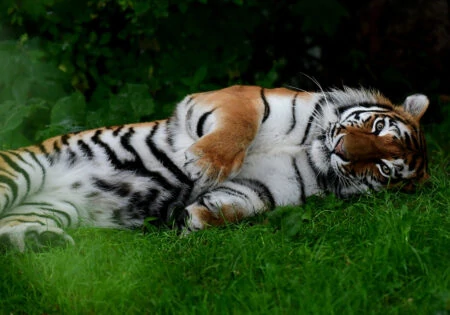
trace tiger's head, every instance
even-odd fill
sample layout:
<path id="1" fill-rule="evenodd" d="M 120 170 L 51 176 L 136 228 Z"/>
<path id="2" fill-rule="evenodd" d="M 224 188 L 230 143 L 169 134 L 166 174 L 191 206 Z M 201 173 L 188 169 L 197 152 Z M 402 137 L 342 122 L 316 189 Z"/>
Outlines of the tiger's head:
<path id="1" fill-rule="evenodd" d="M 339 195 L 346 196 L 371 189 L 378 190 L 383 187 L 401 186 L 403 190 L 412 191 L 416 184 L 425 181 L 429 176 L 427 172 L 427 151 L 424 137 L 419 123 L 429 104 L 428 98 L 424 95 L 417 94 L 407 97 L 401 106 L 394 105 L 386 98 L 379 93 L 365 90 L 346 89 L 342 91 L 332 91 L 326 96 L 327 102 L 333 110 L 335 119 L 328 123 L 321 136 L 312 144 L 312 154 L 321 156 L 315 166 L 319 169 L 323 182 Z"/>

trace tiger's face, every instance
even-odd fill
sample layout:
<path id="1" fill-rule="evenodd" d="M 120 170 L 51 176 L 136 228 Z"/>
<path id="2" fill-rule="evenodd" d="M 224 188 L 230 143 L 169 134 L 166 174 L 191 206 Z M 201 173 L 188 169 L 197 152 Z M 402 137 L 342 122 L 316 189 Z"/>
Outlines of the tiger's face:
<path id="1" fill-rule="evenodd" d="M 426 146 L 423 134 L 420 129 L 419 122 L 428 106 L 428 99 L 423 95 L 414 95 L 407 98 L 402 106 L 395 106 L 382 96 L 376 95 L 376 103 L 368 102 L 359 103 L 352 106 L 344 106 L 338 110 L 336 122 L 331 123 L 324 133 L 316 147 L 316 152 L 321 152 L 323 158 L 322 165 L 328 163 L 328 168 L 325 172 L 330 180 L 339 186 L 336 191 L 344 196 L 357 192 L 373 189 L 378 190 L 383 187 L 389 187 L 401 185 L 404 190 L 412 190 L 416 183 L 424 181 L 428 177 L 427 170 L 427 159 Z"/>

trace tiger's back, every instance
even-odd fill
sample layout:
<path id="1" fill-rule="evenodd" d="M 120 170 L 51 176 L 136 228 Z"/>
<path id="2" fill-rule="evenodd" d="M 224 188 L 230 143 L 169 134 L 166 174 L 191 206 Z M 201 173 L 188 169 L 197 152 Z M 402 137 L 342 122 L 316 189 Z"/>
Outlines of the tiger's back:
<path id="1" fill-rule="evenodd" d="M 389 183 L 419 182 L 426 177 L 426 152 L 423 138 L 418 123 L 429 103 L 425 96 L 413 96 L 401 107 L 396 107 L 378 93 L 364 90 L 351 90 L 311 93 L 282 89 L 265 89 L 254 86 L 234 86 L 221 90 L 190 95 L 179 103 L 173 115 L 167 120 L 97 129 L 55 137 L 35 146 L 0 153 L 0 236 L 23 251 L 26 238 L 41 239 L 43 235 L 56 235 L 69 242 L 73 242 L 63 228 L 84 225 L 121 228 L 131 228 L 141 226 L 145 218 L 153 217 L 156 224 L 174 224 L 189 231 L 240 219 L 282 205 L 303 203 L 308 196 L 330 191 L 345 196 L 385 186 Z M 355 141 L 365 135 L 374 143 L 372 152 L 368 153 Z M 393 151 L 376 145 L 381 142 L 398 143 Z M 377 122 L 384 130 L 373 132 Z"/>

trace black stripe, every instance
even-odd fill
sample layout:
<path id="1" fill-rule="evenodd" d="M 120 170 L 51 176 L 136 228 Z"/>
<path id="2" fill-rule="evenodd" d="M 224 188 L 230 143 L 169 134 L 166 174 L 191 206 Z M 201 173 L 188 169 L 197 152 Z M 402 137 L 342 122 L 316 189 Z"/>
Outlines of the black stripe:
<path id="1" fill-rule="evenodd" d="M 61 150 L 60 146 L 58 144 L 58 140 L 55 140 L 53 143 L 53 148 L 54 152 L 51 153 L 59 153 Z"/>
<path id="2" fill-rule="evenodd" d="M 11 189 L 12 193 L 12 197 L 13 197 L 11 201 L 9 200 L 9 196 L 7 195 L 5 195 L 7 198 L 8 199 L 4 209 L 1 210 L 3 210 L 8 209 L 15 201 L 17 197 L 18 191 L 18 186 L 16 182 L 10 178 L 6 176 L 2 175 L 0 175 L 0 182 L 5 184 L 9 186 Z"/>
<path id="3" fill-rule="evenodd" d="M 60 151 L 61 151 L 60 147 L 58 145 L 58 140 L 55 140 L 53 143 L 53 151 L 47 155 L 47 160 L 49 161 L 50 165 L 53 165 L 58 158 L 59 160 L 60 155 Z"/>
<path id="4" fill-rule="evenodd" d="M 76 153 L 69 149 L 67 149 L 67 152 L 69 156 L 68 158 L 69 164 L 69 166 L 73 166 L 76 163 L 77 157 Z"/>
<path id="5" fill-rule="evenodd" d="M 24 177 L 26 181 L 27 189 L 27 193 L 29 192 L 31 183 L 30 182 L 30 178 L 28 173 L 15 162 L 9 157 L 4 153 L 0 152 L 0 155 L 7 164 L 13 169 L 17 172 L 22 174 Z"/>
<path id="6" fill-rule="evenodd" d="M 248 199 L 248 196 L 244 193 L 238 190 L 234 189 L 230 187 L 222 186 L 220 186 L 213 190 L 213 192 L 223 192 L 236 197 L 240 197 L 244 199 Z"/>
<path id="7" fill-rule="evenodd" d="M 389 116 L 390 113 L 382 110 L 358 110 L 351 113 L 349 113 L 345 119 L 350 119 L 348 118 L 354 116 L 355 119 L 360 119 L 360 115 L 369 113 L 370 114 L 380 113 L 383 115 L 375 115 L 375 118 Z"/>
<path id="8" fill-rule="evenodd" d="M 114 136 L 118 136 L 118 135 L 120 132 L 124 127 L 125 126 L 121 125 L 117 127 L 116 128 L 113 132 L 112 135 Z"/>
<path id="9" fill-rule="evenodd" d="M 366 176 L 361 179 L 362 183 L 368 186 L 370 190 L 375 190 L 375 186 L 369 182 L 368 178 L 366 177 L 368 176 Z M 391 180 L 392 179 L 387 179 L 386 184 Z M 373 178 L 371 179 L 377 182 L 379 181 L 376 179 L 374 180 Z"/>
<path id="10" fill-rule="evenodd" d="M 71 226 L 71 222 L 72 222 L 70 215 L 66 212 L 61 210 L 53 209 L 55 208 L 50 208 L 40 207 L 41 210 L 45 211 L 49 211 L 53 213 L 61 215 L 66 218 L 67 222 L 67 226 Z M 63 220 L 62 222 L 61 218 L 56 215 L 51 215 L 48 217 L 54 218 L 58 218 L 60 222 L 61 226 L 59 227 L 64 227 Z"/>
<path id="11" fill-rule="evenodd" d="M 64 200 L 59 201 L 67 204 L 73 207 L 75 211 L 77 214 L 78 221 L 78 225 L 79 225 L 82 219 L 82 216 L 80 214 L 80 210 L 71 202 Z"/>
<path id="12" fill-rule="evenodd" d="M 45 182 L 46 176 L 46 169 L 42 163 L 40 162 L 35 153 L 25 149 L 25 152 L 29 153 L 33 160 L 38 164 L 42 171 L 42 177 L 41 184 L 38 190 L 40 190 Z"/>
<path id="13" fill-rule="evenodd" d="M 210 209 L 209 209 L 204 200 L 203 196 L 201 196 L 196 199 L 196 203 L 205 208 L 209 210 L 212 210 Z"/>
<path id="14" fill-rule="evenodd" d="M 20 204 L 22 205 L 20 206 L 24 205 L 31 206 L 40 206 L 38 207 L 43 206 L 52 206 L 52 204 L 47 202 L 24 202 Z"/>
<path id="15" fill-rule="evenodd" d="M 120 197 L 124 198 L 130 195 L 132 190 L 129 184 L 124 182 L 115 183 L 109 183 L 106 181 L 99 178 L 92 178 L 93 184 L 95 186 L 101 190 L 114 192 L 116 194 Z"/>
<path id="16" fill-rule="evenodd" d="M 161 223 L 165 223 L 169 222 L 170 218 L 171 211 L 176 207 L 180 207 L 186 199 L 186 192 L 191 190 L 189 189 L 183 189 L 179 187 L 178 187 L 171 192 L 171 196 L 167 199 L 162 202 L 157 214 L 160 218 L 160 222 L 153 222 L 157 225 L 160 225 Z"/>
<path id="17" fill-rule="evenodd" d="M 9 151 L 5 151 L 8 153 L 15 156 L 17 158 L 25 164 L 27 164 L 27 165 L 32 167 L 34 166 L 23 158 L 22 154 L 18 153 L 15 151 L 7 150 Z"/>
<path id="18" fill-rule="evenodd" d="M 264 92 L 264 88 L 262 88 L 260 92 L 261 97 L 263 101 L 264 107 L 264 113 L 262 121 L 263 124 L 266 121 L 270 114 L 270 107 L 268 102 L 265 96 Z"/>
<path id="19" fill-rule="evenodd" d="M 21 223 L 37 223 L 43 226 L 44 226 L 48 224 L 38 221 L 29 221 L 25 220 L 15 219 L 14 221 Z M 30 232 L 29 230 L 27 233 L 26 231 L 26 235 L 29 234 L 34 232 L 32 231 Z"/>
<path id="20" fill-rule="evenodd" d="M 68 226 L 70 226 L 72 221 L 70 215 L 65 211 L 55 209 L 53 204 L 46 202 L 25 202 L 20 204 L 20 206 L 31 206 L 38 207 L 43 210 L 46 211 L 54 212 L 58 213 L 62 215 L 66 218 L 68 222 Z M 79 220 L 81 219 L 81 217 L 78 209 L 75 205 L 70 202 L 66 201 L 60 201 L 67 204 L 68 204 L 73 207 L 76 213 Z M 16 215 L 16 213 L 12 214 L 10 215 Z M 52 208 L 47 208 L 50 207 Z M 38 215 L 40 214 L 35 214 Z"/>
<path id="21" fill-rule="evenodd" d="M 87 143 L 80 139 L 77 143 L 84 155 L 88 157 L 89 160 L 93 158 L 94 155 L 93 152 Z"/>
<path id="22" fill-rule="evenodd" d="M 356 107 L 363 107 L 368 108 L 373 107 L 377 107 L 385 109 L 389 111 L 391 111 L 393 110 L 392 106 L 376 103 L 360 102 L 362 103 L 356 103 L 339 107 L 337 109 L 339 113 L 340 114 L 341 114 L 347 110 Z"/>
<path id="23" fill-rule="evenodd" d="M 394 112 L 388 114 L 390 115 L 392 120 L 399 121 L 408 126 L 411 126 L 411 123 L 409 121 L 405 120 L 405 118 L 399 115 Z"/>
<path id="24" fill-rule="evenodd" d="M 40 187 L 37 189 L 40 190 L 45 181 L 46 175 L 46 170 L 40 161 L 39 161 L 34 153 L 26 149 L 25 148 L 24 152 L 29 154 L 36 164 L 41 168 L 42 174 L 42 178 Z M 33 168 L 34 168 L 35 165 L 25 160 L 23 155 L 13 151 L 9 151 L 7 152 L 15 156 L 19 159 L 24 163 L 28 165 Z"/>
<path id="25" fill-rule="evenodd" d="M 6 169 L 0 169 L 0 172 L 4 173 L 10 176 L 11 177 L 16 177 L 17 174 L 16 173 L 11 171 L 7 171 Z"/>
<path id="26" fill-rule="evenodd" d="M 41 151 L 43 153 L 47 156 L 48 156 L 48 152 L 46 151 L 45 147 L 42 143 L 38 145 L 38 147 Z"/>
<path id="27" fill-rule="evenodd" d="M 29 153 L 33 160 L 38 164 L 42 171 L 44 178 L 45 178 L 46 173 L 46 169 L 42 163 L 40 162 L 35 153 L 26 149 L 25 148 L 25 152 Z"/>
<path id="28" fill-rule="evenodd" d="M 130 199 L 129 204 L 127 211 L 127 214 L 132 216 L 137 219 L 144 219 L 150 216 L 157 216 L 160 220 L 161 218 L 159 210 L 162 208 L 155 209 L 155 201 L 161 196 L 161 192 L 156 189 L 150 189 L 143 195 L 138 192 L 134 193 Z"/>
<path id="29" fill-rule="evenodd" d="M 409 163 L 408 167 L 408 171 L 412 171 L 416 166 L 417 162 L 417 155 L 414 154 L 412 157 L 411 161 Z"/>
<path id="30" fill-rule="evenodd" d="M 126 133 L 121 136 L 120 141 L 121 145 L 129 152 L 133 154 L 135 157 L 138 156 L 138 155 L 135 149 L 131 146 L 130 141 L 131 137 L 135 132 L 134 128 L 132 127 L 130 127 Z"/>
<path id="31" fill-rule="evenodd" d="M 67 134 L 61 136 L 61 141 L 64 145 L 68 145 L 68 140 L 70 136 Z"/>
<path id="32" fill-rule="evenodd" d="M 422 147 L 420 145 L 417 138 L 413 136 L 414 137 L 411 137 L 413 147 L 411 148 L 417 150 Z"/>
<path id="33" fill-rule="evenodd" d="M 310 116 L 301 142 L 300 143 L 300 144 L 304 144 L 308 137 L 310 130 L 312 124 L 314 120 L 317 117 L 321 115 L 322 111 L 323 102 L 327 102 L 326 101 L 325 97 L 322 96 L 316 103 L 313 111 Z"/>
<path id="34" fill-rule="evenodd" d="M 299 200 L 301 204 L 304 204 L 306 201 L 305 191 L 303 179 L 297 165 L 296 160 L 293 156 L 292 159 L 291 163 L 293 168 L 294 168 L 296 181 L 298 182 L 298 185 L 300 189 L 300 200 Z"/>
<path id="35" fill-rule="evenodd" d="M 296 93 L 293 98 L 292 101 L 292 105 L 291 109 L 292 111 L 292 116 L 291 125 L 288 131 L 287 130 L 287 134 L 291 133 L 294 129 L 296 125 L 296 101 L 298 94 L 299 93 Z"/>
<path id="36" fill-rule="evenodd" d="M 67 223 L 68 221 L 68 226 L 70 226 L 72 221 L 70 216 L 67 212 L 60 210 L 55 209 L 53 204 L 46 202 L 25 202 L 20 204 L 20 206 L 31 206 L 38 207 L 43 210 L 45 211 L 49 211 L 58 213 L 66 217 Z M 79 212 L 77 208 L 72 203 L 65 201 L 61 201 L 68 204 L 72 206 L 75 210 L 79 218 Z"/>
<path id="37" fill-rule="evenodd" d="M 8 195 L 4 195 L 4 196 L 6 199 L 6 203 L 4 209 L 0 209 L 2 210 L 2 212 L 7 209 L 8 209 L 11 203 L 10 201 L 10 197 Z"/>
<path id="38" fill-rule="evenodd" d="M 129 144 L 127 145 L 127 136 L 125 135 L 121 137 L 125 137 L 124 144 L 128 146 L 124 148 L 134 154 L 135 160 L 133 161 L 127 161 L 121 162 L 116 155 L 109 145 L 103 142 L 99 138 L 101 132 L 99 129 L 92 138 L 92 141 L 103 148 L 108 157 L 110 162 L 113 166 L 115 168 L 119 170 L 125 170 L 133 172 L 137 175 L 148 177 L 156 181 L 159 185 L 168 190 L 173 189 L 172 185 L 168 182 L 166 178 L 160 174 L 160 173 L 148 170 L 135 150 Z M 128 137 L 128 138 L 132 135 L 129 135 Z"/>
<path id="39" fill-rule="evenodd" d="M 275 201 L 273 196 L 269 189 L 266 185 L 261 182 L 257 180 L 251 179 L 239 178 L 241 179 L 235 179 L 231 180 L 231 182 L 242 185 L 251 189 L 255 192 L 256 192 L 259 198 L 267 205 L 269 209 L 273 209 L 275 206 Z"/>
<path id="40" fill-rule="evenodd" d="M 411 138 L 409 134 L 407 133 L 405 133 L 404 136 L 405 145 L 407 148 L 411 148 Z"/>
<path id="41" fill-rule="evenodd" d="M 97 130 L 91 139 L 92 139 L 93 143 L 97 144 L 103 148 L 108 158 L 111 163 L 115 168 L 120 169 L 123 167 L 123 164 L 118 158 L 114 151 L 109 145 L 102 141 L 99 138 L 102 133 L 102 131 L 101 130 Z"/>
<path id="42" fill-rule="evenodd" d="M 197 125 L 196 132 L 198 137 L 200 138 L 204 135 L 204 131 L 203 129 L 206 119 L 211 115 L 214 110 L 213 108 L 213 110 L 206 112 L 199 118 Z"/>
<path id="43" fill-rule="evenodd" d="M 186 184 L 191 185 L 192 183 L 191 179 L 175 165 L 172 161 L 163 151 L 158 148 L 152 139 L 159 127 L 159 123 L 156 123 L 155 126 L 151 132 L 146 138 L 146 143 L 152 153 L 161 164 L 173 174 L 174 174 L 178 181 Z"/>

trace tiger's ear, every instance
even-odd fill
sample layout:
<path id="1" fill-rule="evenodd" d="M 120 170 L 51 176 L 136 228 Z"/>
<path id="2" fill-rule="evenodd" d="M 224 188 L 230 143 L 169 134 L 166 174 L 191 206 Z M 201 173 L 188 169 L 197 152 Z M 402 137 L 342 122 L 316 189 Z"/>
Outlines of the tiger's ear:
<path id="1" fill-rule="evenodd" d="M 410 114 L 418 121 L 419 121 L 424 114 L 428 107 L 429 103 L 428 97 L 422 94 L 415 94 L 407 97 L 404 102 L 403 105 L 404 110 Z"/>

